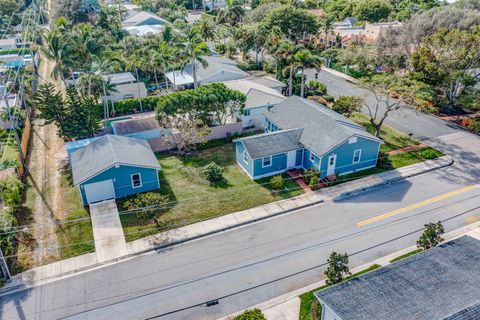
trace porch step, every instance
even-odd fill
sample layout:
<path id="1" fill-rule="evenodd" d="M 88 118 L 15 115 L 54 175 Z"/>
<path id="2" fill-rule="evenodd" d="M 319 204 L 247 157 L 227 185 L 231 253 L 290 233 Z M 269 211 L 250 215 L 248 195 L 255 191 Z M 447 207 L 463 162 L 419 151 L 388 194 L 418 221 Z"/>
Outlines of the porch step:
<path id="1" fill-rule="evenodd" d="M 308 185 L 304 182 L 303 178 L 303 174 L 300 170 L 294 169 L 290 169 L 292 170 L 287 170 L 287 174 L 306 192 L 312 191 L 311 190 Z"/>

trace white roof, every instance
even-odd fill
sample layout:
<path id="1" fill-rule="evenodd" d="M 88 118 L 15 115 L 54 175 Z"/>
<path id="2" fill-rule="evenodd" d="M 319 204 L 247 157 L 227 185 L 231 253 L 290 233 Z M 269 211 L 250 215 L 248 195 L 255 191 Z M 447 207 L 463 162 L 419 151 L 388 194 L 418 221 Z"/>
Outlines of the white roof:
<path id="1" fill-rule="evenodd" d="M 183 72 L 179 70 L 174 71 L 166 73 L 165 75 L 169 81 L 175 85 L 179 85 L 192 84 L 194 81 L 193 77 L 189 74 L 187 72 Z"/>
<path id="2" fill-rule="evenodd" d="M 128 32 L 130 35 L 135 36 L 143 36 L 149 34 L 156 34 L 160 33 L 163 29 L 163 25 L 143 25 L 141 26 L 135 26 L 125 27 L 124 30 Z"/>
<path id="3" fill-rule="evenodd" d="M 150 19 L 154 19 L 158 22 L 157 25 L 161 25 L 163 24 L 170 23 L 169 22 L 152 13 L 147 12 L 145 11 L 141 11 L 128 18 L 124 20 L 122 24 L 124 28 L 132 26 L 139 26 L 143 24 L 146 21 Z"/>
<path id="4" fill-rule="evenodd" d="M 14 38 L 8 38 L 6 39 L 0 39 L 0 45 L 12 45 L 16 46 L 16 39 Z"/>
<path id="5" fill-rule="evenodd" d="M 276 90 L 257 83 L 253 82 L 248 79 L 242 79 L 240 80 L 227 81 L 223 83 L 230 89 L 239 91 L 244 94 L 247 98 L 245 104 L 246 109 L 253 108 L 265 106 L 270 105 L 275 105 L 287 99 Z"/>
<path id="6" fill-rule="evenodd" d="M 134 77 L 132 73 L 128 72 L 122 72 L 124 73 L 120 73 L 110 74 L 105 77 L 108 77 L 109 79 L 111 84 L 116 84 L 116 85 L 120 84 L 124 84 L 129 83 L 136 82 L 136 78 Z"/>

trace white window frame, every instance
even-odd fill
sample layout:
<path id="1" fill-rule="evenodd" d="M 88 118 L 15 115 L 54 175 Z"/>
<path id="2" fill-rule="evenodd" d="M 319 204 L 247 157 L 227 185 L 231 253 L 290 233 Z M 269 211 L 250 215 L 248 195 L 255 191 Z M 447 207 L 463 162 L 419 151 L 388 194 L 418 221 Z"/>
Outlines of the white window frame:
<path id="1" fill-rule="evenodd" d="M 310 152 L 310 161 L 313 163 L 315 163 L 315 154 L 312 152 Z"/>
<path id="2" fill-rule="evenodd" d="M 262 157 L 262 168 L 264 168 L 272 166 L 272 156 L 265 156 L 267 157 Z M 269 164 L 267 165 L 265 165 L 265 159 L 269 159 Z"/>
<path id="3" fill-rule="evenodd" d="M 248 154 L 246 150 L 244 150 L 243 161 L 247 164 L 249 163 L 249 159 Z"/>
<path id="4" fill-rule="evenodd" d="M 354 150 L 352 162 L 354 164 L 359 163 L 361 160 L 362 149 L 357 149 L 355 150 Z M 355 161 L 356 154 L 358 151 L 358 159 L 359 160 Z"/>
<path id="5" fill-rule="evenodd" d="M 131 182 L 132 188 L 140 188 L 144 185 L 143 184 L 141 173 L 134 173 L 130 175 L 131 179 Z M 135 186 L 133 177 L 136 175 L 138 175 L 140 184 L 137 186 Z"/>

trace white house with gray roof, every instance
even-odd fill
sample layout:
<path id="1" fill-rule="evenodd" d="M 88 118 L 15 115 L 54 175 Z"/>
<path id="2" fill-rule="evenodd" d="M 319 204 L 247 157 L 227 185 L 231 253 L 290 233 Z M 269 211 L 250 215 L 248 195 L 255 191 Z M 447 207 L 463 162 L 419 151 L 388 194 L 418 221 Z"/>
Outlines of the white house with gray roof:
<path id="1" fill-rule="evenodd" d="M 357 320 L 361 319 L 394 320 L 475 320 L 480 318 L 480 241 L 468 236 L 464 236 L 368 273 L 314 293 L 322 306 L 322 320 Z"/>
<path id="2" fill-rule="evenodd" d="M 222 82 L 247 78 L 249 75 L 244 71 L 238 68 L 236 62 L 230 59 L 218 56 L 207 56 L 203 58 L 207 64 L 204 68 L 201 63 L 197 62 L 196 65 L 196 73 L 198 85 L 210 83 Z M 192 87 L 194 82 L 193 75 L 193 64 L 189 63 L 181 70 L 176 70 L 171 72 L 167 72 L 165 75 L 171 85 L 178 87 Z"/>
<path id="3" fill-rule="evenodd" d="M 377 162 L 379 148 L 382 141 L 370 134 L 361 126 L 324 106 L 303 98 L 293 96 L 264 112 L 265 120 L 265 133 L 235 140 L 236 148 L 236 159 L 238 164 L 252 179 L 256 179 L 281 174 L 290 169 L 299 168 L 305 169 L 314 168 L 318 169 L 321 177 L 346 174 L 375 167 Z"/>
<path id="4" fill-rule="evenodd" d="M 73 180 L 73 184 L 79 188 L 83 204 L 87 205 L 105 200 L 120 198 L 139 193 L 160 189 L 160 184 L 158 173 L 160 167 L 159 163 L 146 140 L 114 135 L 106 135 L 99 138 L 92 139 L 70 153 Z"/>
<path id="5" fill-rule="evenodd" d="M 251 127 L 262 128 L 265 122 L 265 118 L 264 113 L 271 107 L 278 104 L 287 99 L 287 98 L 275 90 L 261 84 L 253 82 L 249 79 L 242 79 L 240 80 L 236 80 L 224 82 L 224 83 L 229 89 L 236 90 L 242 93 L 246 96 L 246 102 L 243 110 L 239 117 L 242 121 L 242 127 L 245 128 Z"/>

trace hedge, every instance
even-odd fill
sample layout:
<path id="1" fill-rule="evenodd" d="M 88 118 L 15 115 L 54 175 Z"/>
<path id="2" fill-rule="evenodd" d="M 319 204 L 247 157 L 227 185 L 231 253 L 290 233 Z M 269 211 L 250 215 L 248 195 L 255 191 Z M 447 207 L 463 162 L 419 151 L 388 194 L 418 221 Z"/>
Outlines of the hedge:
<path id="1" fill-rule="evenodd" d="M 163 96 L 148 96 L 138 99 L 140 98 L 127 99 L 114 102 L 114 107 L 112 110 L 111 103 L 109 103 L 109 116 L 112 117 L 127 115 L 136 113 L 141 112 L 139 100 L 141 100 L 142 104 L 142 108 L 143 112 L 154 111 L 156 106 L 158 102 Z M 104 106 L 103 104 L 98 104 L 98 114 L 100 118 L 103 118 Z"/>

